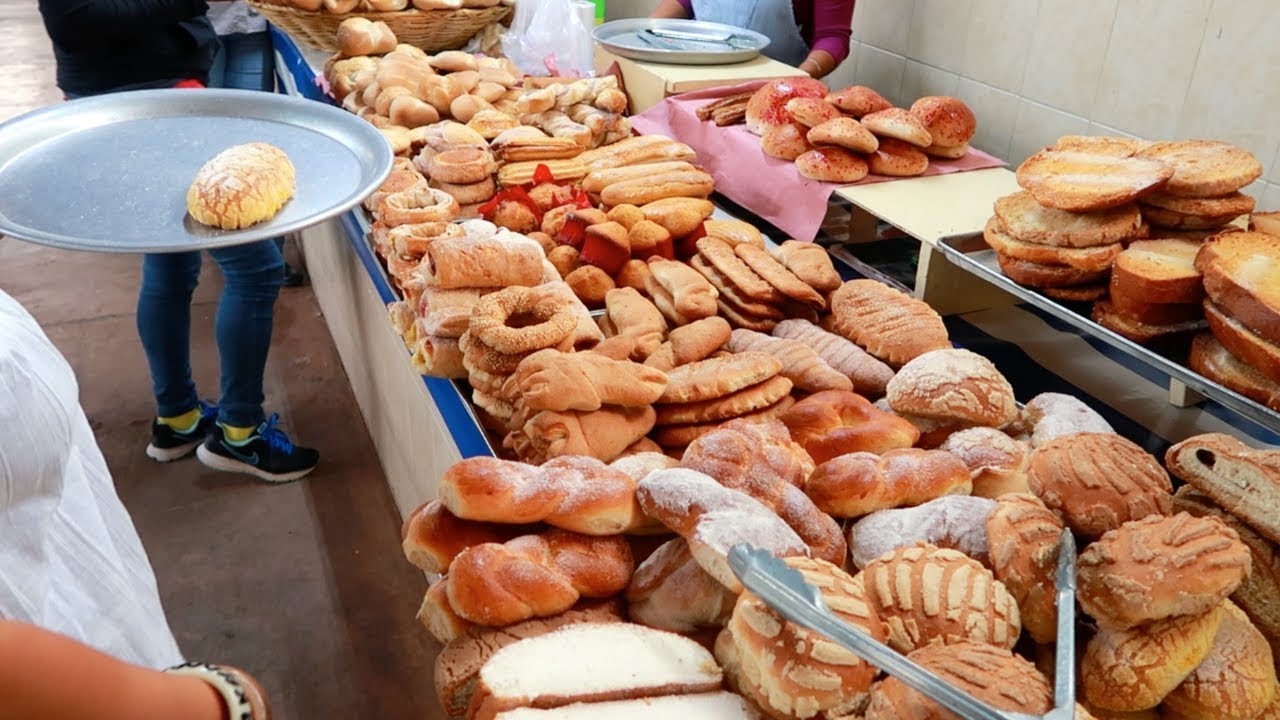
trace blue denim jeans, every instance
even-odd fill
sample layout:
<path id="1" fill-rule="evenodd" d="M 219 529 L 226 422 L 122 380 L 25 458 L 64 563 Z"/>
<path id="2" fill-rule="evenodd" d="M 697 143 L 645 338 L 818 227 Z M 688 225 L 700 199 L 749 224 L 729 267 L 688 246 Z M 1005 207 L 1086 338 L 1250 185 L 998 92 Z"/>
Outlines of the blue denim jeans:
<path id="1" fill-rule="evenodd" d="M 225 282 L 215 318 L 215 332 L 221 367 L 220 422 L 246 428 L 263 422 L 263 392 L 264 370 L 272 335 L 274 305 L 283 281 L 284 264 L 280 251 L 272 240 L 208 251 L 224 274 Z M 202 259 L 201 252 L 144 255 L 142 284 L 137 309 L 137 327 L 149 365 L 160 417 L 180 415 L 198 405 L 198 395 L 191 376 L 190 352 L 191 300 L 199 279 Z"/>

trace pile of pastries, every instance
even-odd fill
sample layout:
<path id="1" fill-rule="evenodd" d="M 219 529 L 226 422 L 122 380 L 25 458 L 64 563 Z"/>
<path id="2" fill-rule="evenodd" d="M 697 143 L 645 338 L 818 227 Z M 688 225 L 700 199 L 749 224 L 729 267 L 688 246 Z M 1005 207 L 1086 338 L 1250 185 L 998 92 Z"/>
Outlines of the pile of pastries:
<path id="1" fill-rule="evenodd" d="M 762 149 L 768 155 L 793 162 L 802 176 L 825 182 L 854 183 L 870 174 L 899 177 L 917 176 L 927 171 L 931 157 L 954 159 L 964 156 L 977 127 L 975 115 L 961 99 L 947 96 L 920 97 L 909 109 L 895 107 L 870 87 L 854 86 L 830 93 L 822 82 L 806 78 L 787 78 L 768 82 L 750 95 L 734 95 L 707 103 L 696 111 L 699 117 L 722 126 L 744 121 L 748 131 L 761 136 Z"/>
<path id="2" fill-rule="evenodd" d="M 1070 395 L 1043 394 L 1019 408 L 1007 381 L 989 361 L 963 350 L 942 347 L 914 357 L 891 379 L 882 408 L 848 389 L 814 391 L 772 418 L 740 417 L 692 440 L 678 457 L 634 448 L 611 462 L 573 454 L 536 464 L 475 457 L 452 466 L 441 480 L 438 498 L 416 510 L 403 526 L 404 554 L 415 566 L 440 576 L 427 592 L 417 617 L 444 647 L 436 662 L 439 699 L 450 716 L 472 718 L 614 718 L 669 710 L 678 716 L 722 718 L 938 718 L 951 716 L 933 702 L 814 632 L 785 620 L 740 584 L 726 560 L 729 549 L 742 542 L 767 550 L 801 573 L 836 615 L 997 709 L 1040 715 L 1052 707 L 1050 661 L 1057 638 L 1054 578 L 1060 532 L 1067 527 L 1079 538 L 1079 680 L 1077 717 L 1188 717 L 1251 720 L 1280 712 L 1274 645 L 1279 649 L 1280 527 L 1271 511 L 1280 500 L 1280 451 L 1254 449 L 1221 434 L 1196 436 L 1170 448 L 1163 463 L 1113 431 L 1099 415 Z M 734 356 L 763 375 L 774 369 L 747 350 Z M 731 380 L 704 374 L 700 383 L 678 386 L 709 391 Z M 1174 494 L 1171 474 L 1187 483 Z"/>
<path id="3" fill-rule="evenodd" d="M 1150 142 L 1126 138 L 1067 136 L 1023 162 L 1016 175 L 1024 191 L 998 199 L 983 235 L 1005 275 L 1056 300 L 1092 303 L 1091 319 L 1128 339 L 1189 363 L 1197 372 L 1276 409 L 1280 404 L 1280 297 L 1273 297 L 1280 278 L 1280 253 L 1273 213 L 1252 213 L 1255 200 L 1239 191 L 1261 175 L 1262 166 L 1248 151 L 1227 143 L 1212 141 Z M 1250 233 L 1233 223 L 1248 214 Z"/>

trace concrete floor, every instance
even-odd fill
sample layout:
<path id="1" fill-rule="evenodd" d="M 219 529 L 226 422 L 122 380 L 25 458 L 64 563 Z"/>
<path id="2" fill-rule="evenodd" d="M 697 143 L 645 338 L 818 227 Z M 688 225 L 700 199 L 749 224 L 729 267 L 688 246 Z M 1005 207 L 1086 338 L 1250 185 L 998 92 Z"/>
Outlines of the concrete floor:
<path id="1" fill-rule="evenodd" d="M 255 674 L 267 688 L 281 720 L 361 719 L 394 720 L 440 717 L 431 682 L 435 644 L 413 620 L 426 580 L 403 560 L 399 547 L 399 518 L 343 369 L 313 294 L 306 288 L 284 290 L 277 304 L 273 346 L 266 373 L 267 412 L 278 412 L 293 439 L 322 451 L 321 465 L 306 481 L 270 487 L 246 478 L 210 472 L 193 459 L 163 466 L 143 455 L 154 410 L 145 362 L 133 325 L 140 265 L 138 257 L 56 251 L 0 238 L 0 287 L 26 305 L 76 370 L 84 406 L 123 499 L 150 554 L 172 629 L 188 659 L 235 664 Z M 0 2 L 0 25 L 9 29 L 0 48 L 0 121 L 60 99 L 54 84 L 54 61 L 33 1 L 4 0 Z M 216 400 L 218 365 L 212 327 L 221 278 L 209 259 L 193 307 L 193 367 L 201 391 Z"/>

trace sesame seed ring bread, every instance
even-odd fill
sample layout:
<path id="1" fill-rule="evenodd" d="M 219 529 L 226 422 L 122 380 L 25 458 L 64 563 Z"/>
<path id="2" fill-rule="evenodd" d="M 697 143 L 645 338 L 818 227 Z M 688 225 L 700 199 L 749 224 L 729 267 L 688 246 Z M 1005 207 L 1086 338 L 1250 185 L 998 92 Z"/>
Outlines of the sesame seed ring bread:
<path id="1" fill-rule="evenodd" d="M 1112 244 L 1130 239 L 1137 235 L 1143 221 L 1136 205 L 1128 204 L 1096 213 L 1072 213 L 1043 206 L 1028 192 L 1022 191 L 998 199 L 994 205 L 994 212 L 1006 234 L 1019 241 L 1053 246 L 1081 248 Z"/>
<path id="2" fill-rule="evenodd" d="M 458 340 L 458 346 L 462 354 L 462 365 L 469 373 L 478 371 L 503 378 L 514 373 L 527 354 L 509 354 L 500 352 L 476 340 L 468 330 Z"/>
<path id="3" fill-rule="evenodd" d="M 1157 142 L 1137 152 L 1134 157 L 1153 159 L 1165 162 L 1173 167 L 1174 172 L 1164 189 L 1167 194 L 1186 197 L 1217 197 L 1229 194 L 1246 186 L 1262 175 L 1262 164 L 1249 151 L 1229 143 L 1203 140 L 1189 140 L 1176 142 Z"/>
<path id="4" fill-rule="evenodd" d="M 997 260 L 1002 273 L 1020 285 L 1037 288 L 1059 288 L 1101 284 L 1105 285 L 1107 270 L 1094 271 L 1077 269 L 1062 265 L 1051 265 L 1022 260 L 997 253 Z"/>
<path id="5" fill-rule="evenodd" d="M 1050 265 L 1058 265 L 1091 272 L 1103 271 L 1110 267 L 1115 259 L 1123 250 L 1122 244 L 1118 242 L 1106 245 L 1083 248 L 1066 248 L 1042 245 L 1018 240 L 1004 232 L 997 217 L 992 216 L 984 229 L 984 240 L 999 254 L 1019 260 Z"/>
<path id="6" fill-rule="evenodd" d="M 1162 188 L 1174 174 L 1174 166 L 1160 160 L 1134 157 L 1130 158 L 1076 151 L 1045 149 L 1033 155 L 1020 165 L 1016 173 L 1018 184 L 1030 192 L 1037 202 L 1048 207 L 1075 212 L 1091 212 L 1120 206 L 1132 202 L 1147 193 Z"/>
<path id="7" fill-rule="evenodd" d="M 576 329 L 578 321 L 567 299 L 545 297 L 536 302 L 528 287 L 511 287 L 485 296 L 478 302 L 471 320 L 469 331 L 474 339 L 500 352 L 510 354 L 527 353 L 556 346 L 563 341 Z M 516 319 L 531 320 L 529 324 L 512 325 Z"/>
<path id="8" fill-rule="evenodd" d="M 780 361 L 773 356 L 760 352 L 746 352 L 719 358 L 711 358 L 675 368 L 668 375 L 668 384 L 659 402 L 664 403 L 689 403 L 720 398 L 762 382 L 780 373 L 782 368 Z"/>
<path id="9" fill-rule="evenodd" d="M 929 147 L 934 142 L 925 124 L 908 110 L 901 108 L 889 108 L 863 116 L 860 121 L 862 126 L 881 138 L 892 138 L 904 141 L 920 148 Z"/>
<path id="10" fill-rule="evenodd" d="M 496 168 L 495 160 L 489 151 L 475 147 L 462 147 L 438 153 L 427 161 L 429 178 L 433 180 L 456 185 L 478 183 L 490 177 Z"/>
<path id="11" fill-rule="evenodd" d="M 383 223 L 392 227 L 400 225 L 433 222 L 449 222 L 455 219 L 460 212 L 460 205 L 457 200 L 443 191 L 422 184 L 412 186 L 405 190 L 387 195 L 382 201 L 380 208 L 380 218 Z"/>

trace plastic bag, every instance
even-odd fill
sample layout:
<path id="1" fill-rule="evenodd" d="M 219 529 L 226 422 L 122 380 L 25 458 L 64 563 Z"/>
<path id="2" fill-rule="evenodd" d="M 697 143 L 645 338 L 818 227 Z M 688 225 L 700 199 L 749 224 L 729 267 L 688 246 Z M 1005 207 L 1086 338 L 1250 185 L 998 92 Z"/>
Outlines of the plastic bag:
<path id="1" fill-rule="evenodd" d="M 503 53 L 528 75 L 590 76 L 594 72 L 594 41 L 592 35 L 594 24 L 594 3 L 577 0 L 522 0 L 516 3 L 515 16 L 503 42 Z"/>

